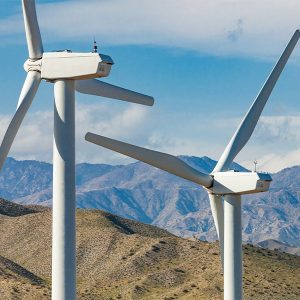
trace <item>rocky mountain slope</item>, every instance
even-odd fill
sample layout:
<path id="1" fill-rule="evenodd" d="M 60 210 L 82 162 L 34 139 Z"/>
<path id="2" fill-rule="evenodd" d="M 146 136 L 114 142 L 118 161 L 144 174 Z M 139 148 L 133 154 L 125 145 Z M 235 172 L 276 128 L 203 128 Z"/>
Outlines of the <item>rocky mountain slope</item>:
<path id="1" fill-rule="evenodd" d="M 196 240 L 189 240 L 177 237 L 162 229 L 123 218 L 97 210 L 81 210 L 77 211 L 77 253 L 78 299 L 109 300 L 123 299 L 130 300 L 142 299 L 155 300 L 178 299 L 189 300 L 200 299 L 222 299 L 223 283 L 218 245 Z M 1 297 L 6 300 L 27 299 L 51 299 L 51 212 L 48 208 L 13 206 L 17 213 L 13 213 L 11 204 L 2 200 L 0 206 L 2 212 L 11 212 L 0 215 L 0 283 Z M 258 300 L 300 299 L 300 257 L 245 245 L 244 250 L 244 299 Z M 29 208 L 33 213 L 27 213 Z"/>
<path id="2" fill-rule="evenodd" d="M 77 206 L 81 208 L 92 208 L 101 209 L 125 217 L 161 227 L 179 236 L 199 238 L 203 240 L 214 241 L 216 236 L 206 192 L 199 186 L 139 162 L 123 166 L 114 166 L 99 164 L 77 164 Z M 300 206 L 299 198 L 300 186 L 300 166 L 285 169 L 273 175 L 273 181 L 269 192 L 245 197 L 243 201 L 243 238 L 245 242 L 258 243 L 272 239 L 291 246 L 300 247 L 300 220 L 299 216 Z M 6 163 L 3 170 L 0 174 L 0 196 L 24 204 L 34 204 L 51 205 L 52 197 L 52 165 L 35 161 L 17 161 L 10 158 Z M 207 157 L 202 158 L 181 156 L 183 160 L 200 171 L 211 172 L 216 162 Z M 241 166 L 234 164 L 235 169 L 244 170 Z"/>
<path id="3" fill-rule="evenodd" d="M 280 242 L 276 240 L 268 239 L 270 240 L 266 240 L 259 243 L 257 245 L 265 249 L 278 250 L 282 252 L 284 252 L 300 256 L 300 248 L 298 247 L 292 247 Z"/>

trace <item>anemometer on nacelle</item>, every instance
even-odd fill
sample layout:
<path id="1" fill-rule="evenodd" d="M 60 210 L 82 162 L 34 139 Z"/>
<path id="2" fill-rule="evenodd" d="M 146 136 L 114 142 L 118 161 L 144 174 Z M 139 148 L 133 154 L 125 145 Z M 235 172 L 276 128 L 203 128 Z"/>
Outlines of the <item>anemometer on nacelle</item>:
<path id="1" fill-rule="evenodd" d="M 105 77 L 109 75 L 112 64 L 113 66 L 113 61 L 110 56 L 94 52 L 90 53 L 74 53 L 68 50 L 69 51 L 44 52 L 42 58 L 37 60 L 27 60 L 24 65 L 24 69 L 27 71 L 37 71 L 41 73 L 41 78 L 48 80 L 65 79 L 75 79 L 77 80 Z"/>

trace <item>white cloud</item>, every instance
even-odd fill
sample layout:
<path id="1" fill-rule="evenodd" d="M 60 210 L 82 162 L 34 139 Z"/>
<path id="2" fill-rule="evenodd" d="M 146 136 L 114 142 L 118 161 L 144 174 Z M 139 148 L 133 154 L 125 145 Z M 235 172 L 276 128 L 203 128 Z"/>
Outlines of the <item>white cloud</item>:
<path id="1" fill-rule="evenodd" d="M 50 160 L 52 157 L 52 113 L 46 112 L 38 112 L 34 114 L 29 114 L 22 125 L 15 139 L 10 152 L 9 155 L 16 157 L 20 159 L 27 159 Z M 1 140 L 3 136 L 11 119 L 11 116 L 4 115 L 0 116 Z"/>
<path id="2" fill-rule="evenodd" d="M 148 143 L 147 147 L 163 152 L 164 152 L 175 155 L 185 154 L 186 155 L 194 155 L 198 152 L 199 146 L 197 142 L 195 142 L 190 139 L 182 137 L 181 138 L 172 136 L 168 136 L 166 133 L 164 134 L 157 132 L 153 132 L 148 139 Z"/>
<path id="3" fill-rule="evenodd" d="M 108 151 L 104 151 L 100 148 L 85 141 L 84 136 L 88 131 L 115 138 L 124 139 L 125 136 L 137 140 L 141 134 L 147 119 L 147 113 L 144 107 L 130 105 L 125 108 L 111 110 L 111 106 L 102 104 L 88 105 L 79 104 L 76 109 L 76 135 L 77 147 L 76 151 L 77 161 L 116 163 L 123 160 L 119 157 Z M 26 117 L 14 142 L 9 155 L 21 159 L 33 159 L 45 161 L 52 161 L 53 120 L 53 111 L 45 111 L 43 112 L 29 113 Z M 0 133 L 2 138 L 12 116 L 1 115 L 0 118 Z"/>
<path id="4" fill-rule="evenodd" d="M 184 48 L 212 54 L 232 54 L 262 56 L 268 56 L 273 55 L 277 57 L 295 29 L 299 27 L 299 18 L 300 2 L 296 0 L 267 0 L 263 1 L 255 0 L 217 0 L 213 1 L 199 0 L 166 0 L 162 1 L 156 0 L 91 0 L 87 1 L 72 0 L 60 2 L 40 4 L 37 9 L 43 37 L 48 41 L 67 40 L 90 40 L 93 35 L 101 38 L 101 44 L 143 44 Z M 21 16 L 15 15 L 0 21 L 0 35 L 23 31 Z"/>
<path id="5" fill-rule="evenodd" d="M 88 131 L 105 136 L 116 139 L 133 141 L 137 142 L 143 140 L 148 124 L 148 113 L 147 108 L 135 105 L 130 105 L 123 109 L 119 110 L 110 108 L 110 105 L 79 105 L 76 113 L 77 131 L 77 161 L 85 162 L 86 161 L 90 162 L 113 163 L 125 163 L 130 160 L 123 156 L 89 143 L 84 140 L 84 136 Z"/>
<path id="6" fill-rule="evenodd" d="M 177 130 L 175 136 L 169 132 L 159 132 L 155 129 L 150 135 L 146 143 L 145 147 L 174 155 L 183 155 L 200 156 L 198 157 L 207 156 L 215 159 L 220 156 L 221 152 L 222 145 L 214 144 L 210 138 L 197 138 L 197 133 L 194 135 L 189 135 L 188 137 L 183 135 L 177 135 Z"/>
<path id="7" fill-rule="evenodd" d="M 219 138 L 220 122 L 202 122 L 208 127 L 203 129 L 209 134 L 197 136 L 197 132 L 186 134 L 191 128 L 196 128 L 197 120 L 190 119 L 184 124 L 173 123 L 167 118 L 163 120 L 153 117 L 148 108 L 132 104 L 124 106 L 99 103 L 97 104 L 78 104 L 76 110 L 76 152 L 77 162 L 84 162 L 121 164 L 133 161 L 126 157 L 84 141 L 85 132 L 91 131 L 95 133 L 175 155 L 186 155 L 207 156 L 217 159 L 225 148 L 227 140 Z M 249 169 L 253 169 L 253 160 L 258 159 L 258 169 L 262 171 L 275 172 L 283 168 L 300 164 L 299 132 L 300 128 L 300 116 L 268 116 L 261 118 L 259 124 L 249 142 L 237 157 L 237 161 Z M 9 155 L 21 159 L 33 159 L 52 162 L 53 111 L 48 111 L 29 113 L 21 127 Z M 228 139 L 239 122 L 233 118 L 221 121 L 229 132 Z M 2 115 L 0 119 L 0 131 L 1 139 L 12 116 Z"/>
<path id="8" fill-rule="evenodd" d="M 292 151 L 290 151 L 281 155 L 277 155 L 273 153 L 270 153 L 263 156 L 259 158 L 257 170 L 259 171 L 275 173 L 285 168 L 290 167 L 297 165 L 300 165 L 300 148 L 299 148 Z M 254 164 L 253 161 L 245 161 L 244 160 L 243 165 L 251 170 L 255 169 L 254 168 Z"/>
<path id="9" fill-rule="evenodd" d="M 258 160 L 258 166 L 260 171 L 276 172 L 286 167 L 289 167 L 295 165 L 300 165 L 300 138 L 299 134 L 300 130 L 300 116 L 263 116 L 259 121 L 252 138 L 241 154 L 241 163 L 248 168 L 253 169 L 253 161 Z"/>
<path id="10" fill-rule="evenodd" d="M 300 138 L 299 134 L 300 130 L 300 115 L 289 115 L 285 116 L 263 116 L 261 117 L 253 134 L 247 144 L 237 156 L 235 161 L 249 169 L 253 170 L 254 166 L 253 161 L 258 159 L 258 169 L 261 171 L 276 172 L 286 167 L 296 165 L 300 165 Z M 236 129 L 241 121 L 241 118 L 229 118 L 215 119 L 212 123 L 210 118 L 201 120 L 202 131 L 199 135 L 199 118 L 192 117 L 182 124 L 177 126 L 173 123 L 169 130 L 166 129 L 159 131 L 154 127 L 145 145 L 150 148 L 176 155 L 183 155 L 208 156 L 214 159 L 218 160 Z M 165 123 L 170 123 L 167 119 Z"/>
<path id="11" fill-rule="evenodd" d="M 121 138 L 125 136 L 129 137 L 138 135 L 141 132 L 143 123 L 145 121 L 147 114 L 147 108 L 141 106 L 135 105 L 129 105 L 124 109 L 113 109 L 108 105 L 101 104 L 87 105 L 81 105 L 77 105 L 76 118 L 77 126 L 78 133 L 81 132 L 87 128 L 90 130 L 98 131 L 101 134 L 117 138 Z"/>
<path id="12" fill-rule="evenodd" d="M 299 134 L 300 128 L 300 116 L 262 116 L 259 121 L 259 122 L 255 131 L 254 138 L 259 141 L 268 142 L 295 142 L 296 140 L 300 142 L 300 138 Z"/>

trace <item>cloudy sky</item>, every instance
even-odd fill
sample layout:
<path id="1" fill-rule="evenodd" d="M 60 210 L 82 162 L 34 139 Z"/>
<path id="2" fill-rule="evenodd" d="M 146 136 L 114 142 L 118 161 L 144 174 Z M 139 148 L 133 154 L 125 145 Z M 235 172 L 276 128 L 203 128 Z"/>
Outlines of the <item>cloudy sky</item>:
<path id="1" fill-rule="evenodd" d="M 36 0 L 38 16 L 45 50 L 70 49 L 74 51 L 90 51 L 95 36 L 101 52 L 111 55 L 115 63 L 109 76 L 104 81 L 155 96 L 155 105 L 150 108 L 109 99 L 78 95 L 76 117 L 77 133 L 77 162 L 128 163 L 127 158 L 85 142 L 84 135 L 88 131 L 177 155 L 208 156 L 217 160 L 294 32 L 300 26 L 300 2 L 295 0 L 237 0 L 104 0 L 58 1 Z M 262 117 L 249 143 L 237 157 L 236 161 L 252 169 L 254 160 L 258 160 L 260 170 L 273 172 L 300 163 L 300 42 L 285 69 L 267 104 Z M 15 109 L 20 89 L 26 75 L 22 67 L 27 55 L 20 0 L 0 0 L 1 105 L 0 134 L 3 135 Z M 53 85 L 45 82 L 41 87 L 9 154 L 18 159 L 35 159 L 52 162 Z"/>

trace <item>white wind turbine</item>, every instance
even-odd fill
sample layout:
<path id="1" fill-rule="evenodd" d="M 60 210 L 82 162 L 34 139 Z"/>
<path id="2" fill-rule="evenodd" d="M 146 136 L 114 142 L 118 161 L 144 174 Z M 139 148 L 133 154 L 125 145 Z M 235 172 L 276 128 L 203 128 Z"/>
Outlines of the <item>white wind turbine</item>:
<path id="1" fill-rule="evenodd" d="M 54 110 L 53 166 L 53 221 L 52 252 L 52 298 L 58 300 L 71 300 L 76 299 L 76 279 L 75 224 L 75 103 L 75 90 L 82 93 L 107 97 L 150 106 L 154 104 L 154 98 L 102 82 L 92 78 L 108 76 L 113 62 L 109 56 L 96 53 L 74 53 L 70 51 L 44 52 L 37 18 L 34 0 L 22 0 L 22 4 L 29 58 L 24 65 L 27 76 L 22 89 L 18 103 L 16 112 L 11 121 L 4 136 L 0 149 L 0 170 L 3 165 L 20 126 L 33 100 L 42 79 L 54 84 L 54 93 L 55 97 Z"/>
<path id="2" fill-rule="evenodd" d="M 282 71 L 300 36 L 299 30 L 297 30 L 291 39 L 282 55 L 269 76 L 263 87 L 225 149 L 218 162 L 211 174 L 204 174 L 194 169 L 176 157 L 163 153 L 139 147 L 91 133 L 86 134 L 86 140 L 93 143 L 120 153 L 144 162 L 178 176 L 196 183 L 205 187 L 208 193 L 212 212 L 218 236 L 219 236 L 221 252 L 224 270 L 224 299 L 229 300 L 242 300 L 242 236 L 241 213 L 241 195 L 267 191 L 272 180 L 270 175 L 262 173 L 252 172 L 234 172 L 229 170 L 231 164 L 236 156 L 243 148 L 252 134 L 264 107 Z"/>

